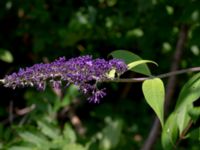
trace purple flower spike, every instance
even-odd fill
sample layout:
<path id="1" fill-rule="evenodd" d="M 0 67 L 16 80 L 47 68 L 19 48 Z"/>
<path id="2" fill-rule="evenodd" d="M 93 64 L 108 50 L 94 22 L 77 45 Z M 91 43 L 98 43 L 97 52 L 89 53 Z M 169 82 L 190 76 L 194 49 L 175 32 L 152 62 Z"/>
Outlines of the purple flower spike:
<path id="1" fill-rule="evenodd" d="M 66 85 L 71 84 L 76 85 L 84 94 L 91 95 L 88 100 L 96 103 L 106 95 L 103 89 L 97 89 L 97 83 L 106 80 L 110 79 L 107 74 L 112 70 L 115 69 L 117 74 L 120 75 L 127 71 L 127 66 L 123 61 L 118 59 L 114 59 L 107 61 L 103 59 L 92 59 L 92 56 L 83 56 L 74 58 L 67 60 L 63 57 L 60 58 L 51 63 L 45 64 L 42 63 L 33 65 L 32 67 L 28 67 L 24 69 L 20 69 L 18 73 L 14 73 L 10 75 L 5 76 L 4 81 L 4 87 L 10 87 L 14 89 L 17 87 L 34 86 L 40 90 L 44 90 L 46 87 L 46 83 L 48 82 L 55 88 L 60 88 L 64 81 Z"/>

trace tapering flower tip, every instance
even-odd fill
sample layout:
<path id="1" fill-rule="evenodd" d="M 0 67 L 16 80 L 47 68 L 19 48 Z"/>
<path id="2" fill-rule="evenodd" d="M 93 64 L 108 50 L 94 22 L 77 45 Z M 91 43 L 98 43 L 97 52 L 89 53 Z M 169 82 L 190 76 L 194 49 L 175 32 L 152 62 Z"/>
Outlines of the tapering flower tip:
<path id="1" fill-rule="evenodd" d="M 102 99 L 105 95 L 106 97 L 105 89 L 100 89 L 102 90 L 93 91 L 91 96 L 89 97 L 88 98 L 89 102 L 99 103 L 100 99 Z"/>
<path id="2" fill-rule="evenodd" d="M 87 56 L 82 56 L 66 60 L 64 56 L 52 62 L 47 64 L 40 63 L 24 69 L 20 69 L 17 73 L 13 73 L 10 75 L 8 75 L 2 80 L 5 87 L 10 87 L 14 89 L 17 87 L 31 86 L 35 86 L 40 90 L 44 90 L 46 87 L 46 83 L 48 82 L 55 88 L 60 88 L 63 81 L 66 85 L 70 84 L 74 84 L 79 87 L 80 91 L 86 94 L 92 95 L 89 97 L 89 101 L 97 102 L 106 95 L 104 91 L 97 89 L 97 83 L 108 79 L 107 73 L 115 68 L 117 74 L 120 75 L 127 71 L 127 66 L 122 60 L 118 59 L 114 59 L 107 61 L 103 59 L 92 59 L 92 56 L 86 55 Z"/>

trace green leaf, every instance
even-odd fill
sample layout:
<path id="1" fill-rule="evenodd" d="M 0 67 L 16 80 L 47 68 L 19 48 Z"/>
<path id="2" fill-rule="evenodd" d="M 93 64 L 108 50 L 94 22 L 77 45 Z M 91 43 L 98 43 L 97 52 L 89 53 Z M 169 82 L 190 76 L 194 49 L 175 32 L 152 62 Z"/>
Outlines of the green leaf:
<path id="1" fill-rule="evenodd" d="M 193 107 L 190 105 L 186 105 L 188 106 L 184 107 L 180 110 L 179 111 L 175 111 L 175 112 L 177 116 L 177 121 L 176 119 L 179 130 L 179 134 L 181 135 L 184 130 L 188 125 L 189 121 L 190 123 L 191 118 L 188 113 L 188 109 L 189 111 L 190 107 Z"/>
<path id="2" fill-rule="evenodd" d="M 122 128 L 122 120 L 118 119 L 119 120 L 113 120 L 104 128 L 102 133 L 103 135 L 102 139 L 100 141 L 100 149 L 107 150 L 112 149 L 110 148 L 115 148 L 119 142 Z"/>
<path id="3" fill-rule="evenodd" d="M 192 104 L 195 101 L 200 97 L 200 73 L 199 73 L 195 75 L 183 86 L 183 87 L 179 95 L 178 101 L 177 101 L 176 105 L 175 110 L 179 111 L 180 110 L 184 108 L 182 107 L 187 107 L 188 104 Z"/>
<path id="4" fill-rule="evenodd" d="M 64 135 L 64 140 L 65 138 L 66 142 L 71 143 L 75 143 L 76 141 L 76 137 L 77 139 L 75 132 L 74 131 L 69 124 L 65 124 L 63 133 Z"/>
<path id="5" fill-rule="evenodd" d="M 163 128 L 162 133 L 162 137 L 161 137 L 163 149 L 166 150 L 170 150 L 175 148 L 175 144 L 178 136 L 178 128 L 177 123 L 176 121 L 177 117 L 175 113 L 171 113 L 171 114 L 166 121 L 166 122 Z"/>
<path id="6" fill-rule="evenodd" d="M 156 62 L 148 60 L 140 60 L 132 62 L 127 65 L 128 66 L 128 70 L 130 70 L 134 68 L 139 65 L 146 63 L 152 63 L 158 66 L 158 64 Z"/>
<path id="7" fill-rule="evenodd" d="M 189 116 L 195 121 L 197 121 L 199 119 L 200 115 L 200 106 L 196 106 L 198 107 L 192 107 L 188 112 Z"/>
<path id="8" fill-rule="evenodd" d="M 42 133 L 52 139 L 54 139 L 58 138 L 59 134 L 57 129 L 56 131 L 56 128 L 51 127 L 51 126 L 46 123 L 45 123 L 42 121 L 37 121 L 37 123 Z"/>
<path id="9" fill-rule="evenodd" d="M 153 110 L 154 110 L 160 121 L 162 126 L 163 126 L 164 122 L 164 118 L 163 120 L 164 114 L 164 105 L 165 91 L 164 86 L 162 80 L 158 78 L 153 78 L 155 79 L 149 79 L 144 81 L 142 85 L 142 88 L 144 96 L 147 102 Z"/>
<path id="10" fill-rule="evenodd" d="M 8 63 L 12 63 L 13 61 L 13 56 L 12 55 L 8 50 L 4 49 L 0 49 L 0 60 L 1 60 Z"/>
<path id="11" fill-rule="evenodd" d="M 180 135 L 187 126 L 189 122 L 190 118 L 188 111 L 192 106 L 194 101 L 196 101 L 200 96 L 200 73 L 199 73 L 195 75 L 183 86 L 183 87 L 179 95 L 178 100 L 176 104 L 175 111 L 176 114 L 177 112 L 177 122 L 179 130 Z"/>
<path id="12" fill-rule="evenodd" d="M 129 64 L 135 61 L 142 60 L 142 58 L 135 54 L 129 51 L 125 50 L 117 50 L 112 52 L 108 55 L 110 55 L 115 58 L 122 59 L 124 60 L 126 64 Z M 147 65 L 146 64 L 142 64 L 138 66 L 135 66 L 137 67 L 131 69 L 131 71 L 132 71 L 146 75 L 149 75 L 147 76 L 151 75 L 151 73 Z"/>
<path id="13" fill-rule="evenodd" d="M 24 132 L 19 133 L 19 136 L 25 141 L 33 144 L 37 146 L 38 147 L 43 147 L 45 144 L 47 150 L 49 145 L 50 147 L 50 144 L 45 137 L 42 136 L 38 134 L 29 132 L 27 131 L 26 131 Z"/>

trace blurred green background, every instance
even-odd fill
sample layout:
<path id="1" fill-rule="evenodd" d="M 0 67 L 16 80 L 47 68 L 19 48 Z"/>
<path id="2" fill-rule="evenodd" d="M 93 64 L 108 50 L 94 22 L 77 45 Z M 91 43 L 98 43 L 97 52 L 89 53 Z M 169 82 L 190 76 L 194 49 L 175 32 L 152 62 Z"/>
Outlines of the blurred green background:
<path id="1" fill-rule="evenodd" d="M 30 66 L 36 63 L 43 62 L 49 62 L 61 56 L 68 58 L 89 54 L 95 57 L 108 58 L 108 54 L 115 50 L 123 49 L 128 50 L 140 56 L 144 59 L 152 60 L 158 63 L 159 67 L 150 66 L 152 73 L 157 74 L 168 72 L 173 62 L 172 60 L 179 36 L 181 26 L 185 25 L 189 28 L 188 37 L 179 66 L 183 68 L 198 66 L 200 65 L 200 1 L 196 0 L 125 0 L 51 0 L 47 1 L 43 0 L 0 0 L 0 78 L 23 67 Z M 68 88 L 61 91 L 55 91 L 50 88 L 43 92 L 39 92 L 31 88 L 11 90 L 0 86 L 0 149 L 25 150 L 30 150 L 34 149 L 43 150 L 58 149 L 69 150 L 129 150 L 140 149 L 148 135 L 152 125 L 154 116 L 153 111 L 149 108 L 144 100 L 141 90 L 141 83 L 128 84 L 122 83 L 106 83 L 102 84 L 107 88 L 107 96 L 98 104 L 89 103 L 84 96 L 79 93 L 73 85 Z M 198 149 L 199 141 L 187 139 L 180 143 L 179 149 Z M 175 89 L 174 104 L 181 86 L 189 79 L 187 75 L 180 76 Z M 154 149 L 161 149 L 161 145 L 159 139 L 154 146 Z M 142 75 L 130 73 L 126 77 L 136 77 Z"/>

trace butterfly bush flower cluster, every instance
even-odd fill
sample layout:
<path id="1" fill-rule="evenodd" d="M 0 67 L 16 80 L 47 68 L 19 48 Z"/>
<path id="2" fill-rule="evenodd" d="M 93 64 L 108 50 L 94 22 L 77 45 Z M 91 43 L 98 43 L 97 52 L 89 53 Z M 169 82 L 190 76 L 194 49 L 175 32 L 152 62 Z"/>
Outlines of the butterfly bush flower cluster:
<path id="1" fill-rule="evenodd" d="M 63 83 L 67 85 L 72 84 L 76 85 L 82 93 L 88 95 L 88 100 L 95 103 L 97 102 L 106 95 L 105 89 L 98 89 L 97 83 L 102 81 L 112 79 L 108 75 L 109 72 L 114 69 L 117 75 L 120 75 L 127 71 L 127 66 L 122 60 L 118 59 L 112 59 L 108 61 L 101 59 L 92 59 L 92 56 L 82 56 L 66 60 L 65 57 L 61 57 L 53 62 L 45 64 L 46 63 L 36 64 L 31 67 L 28 67 L 24 69 L 20 69 L 18 73 L 13 73 L 10 75 L 5 76 L 4 81 L 4 87 L 10 87 L 14 89 L 17 87 L 32 86 L 36 87 L 40 90 L 44 90 L 48 82 L 55 88 L 60 88 Z"/>

